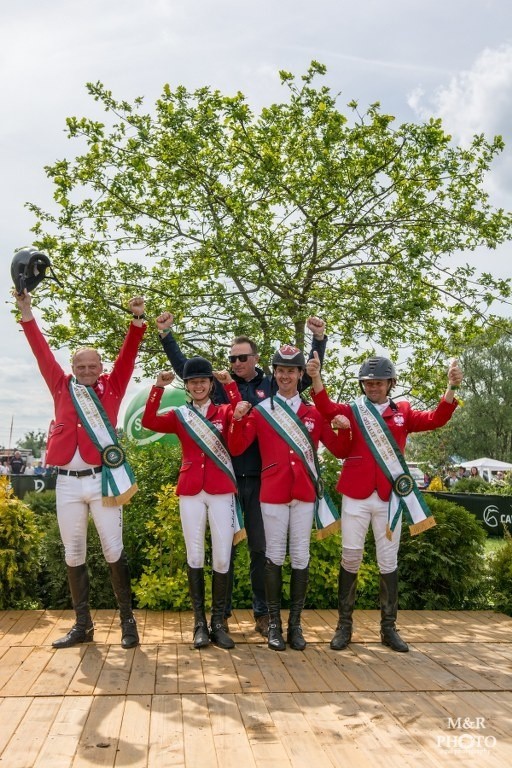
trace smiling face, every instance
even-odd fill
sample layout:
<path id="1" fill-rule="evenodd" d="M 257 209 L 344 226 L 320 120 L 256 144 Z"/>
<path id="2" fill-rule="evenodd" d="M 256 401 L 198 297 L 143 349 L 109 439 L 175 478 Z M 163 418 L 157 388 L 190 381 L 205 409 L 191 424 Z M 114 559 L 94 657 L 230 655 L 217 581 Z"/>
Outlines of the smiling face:
<path id="1" fill-rule="evenodd" d="M 185 383 L 185 387 L 195 404 L 202 405 L 207 402 L 210 396 L 213 383 L 211 379 L 206 377 L 201 378 L 196 378 L 188 379 Z"/>
<path id="2" fill-rule="evenodd" d="M 103 370 L 101 359 L 97 351 L 93 349 L 86 348 L 78 351 L 74 356 L 72 360 L 72 370 L 78 383 L 85 386 L 94 386 Z"/>
<path id="3" fill-rule="evenodd" d="M 302 369 L 297 367 L 285 366 L 278 365 L 274 367 L 274 376 L 277 383 L 279 394 L 288 399 L 294 397 L 298 391 L 298 384 L 302 377 Z"/>
<path id="4" fill-rule="evenodd" d="M 255 354 L 250 344 L 246 342 L 241 343 L 236 343 L 232 345 L 229 355 L 230 365 L 232 372 L 245 381 L 251 381 L 256 375 L 256 366 L 259 359 L 259 355 Z M 242 356 L 242 361 L 238 358 Z"/>
<path id="5" fill-rule="evenodd" d="M 366 397 L 373 403 L 378 404 L 382 404 L 386 402 L 388 398 L 388 394 L 392 381 L 389 379 L 371 379 L 361 381 Z"/>

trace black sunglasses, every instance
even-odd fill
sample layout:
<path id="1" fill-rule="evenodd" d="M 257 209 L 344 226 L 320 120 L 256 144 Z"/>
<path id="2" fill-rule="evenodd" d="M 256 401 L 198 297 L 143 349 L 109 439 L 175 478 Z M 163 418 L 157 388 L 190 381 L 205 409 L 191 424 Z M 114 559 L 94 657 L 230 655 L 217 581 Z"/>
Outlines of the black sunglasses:
<path id="1" fill-rule="evenodd" d="M 254 356 L 254 353 L 248 353 L 250 354 L 230 355 L 229 356 L 229 361 L 230 363 L 234 363 L 238 360 L 241 362 L 245 362 L 247 361 L 249 357 Z"/>

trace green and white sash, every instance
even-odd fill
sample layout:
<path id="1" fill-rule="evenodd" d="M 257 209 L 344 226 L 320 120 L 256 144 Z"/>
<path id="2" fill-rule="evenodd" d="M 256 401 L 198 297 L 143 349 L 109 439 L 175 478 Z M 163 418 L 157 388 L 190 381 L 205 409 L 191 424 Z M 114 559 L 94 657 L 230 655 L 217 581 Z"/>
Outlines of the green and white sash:
<path id="1" fill-rule="evenodd" d="M 223 437 L 216 427 L 207 419 L 200 414 L 191 404 L 186 404 L 175 409 L 174 413 L 188 434 L 201 449 L 232 481 L 236 488 L 236 479 L 233 468 L 232 461 Z M 236 544 L 246 537 L 242 512 L 238 496 L 234 492 L 232 504 L 233 543 Z"/>
<path id="2" fill-rule="evenodd" d="M 350 404 L 359 427 L 376 461 L 393 486 L 389 502 L 388 512 L 387 537 L 390 539 L 403 512 L 409 523 L 410 534 L 415 535 L 436 525 L 436 521 L 432 515 L 408 468 L 404 458 L 393 436 L 379 412 L 367 397 L 363 395 Z"/>
<path id="3" fill-rule="evenodd" d="M 119 446 L 116 433 L 98 397 L 91 386 L 80 385 L 73 376 L 69 384 L 69 390 L 73 404 L 80 420 L 93 443 L 101 454 L 102 468 L 102 502 L 104 506 L 118 506 L 128 502 L 138 489 L 132 469 L 126 460 L 125 451 Z"/>
<path id="4" fill-rule="evenodd" d="M 273 399 L 275 409 L 272 410 L 270 397 L 254 407 L 300 458 L 315 488 L 317 496 L 315 503 L 314 514 L 315 523 L 317 530 L 317 538 L 322 539 L 333 533 L 340 528 L 340 514 L 328 493 L 325 491 L 316 449 L 313 444 L 307 428 L 291 408 L 283 401 L 278 398 Z"/>

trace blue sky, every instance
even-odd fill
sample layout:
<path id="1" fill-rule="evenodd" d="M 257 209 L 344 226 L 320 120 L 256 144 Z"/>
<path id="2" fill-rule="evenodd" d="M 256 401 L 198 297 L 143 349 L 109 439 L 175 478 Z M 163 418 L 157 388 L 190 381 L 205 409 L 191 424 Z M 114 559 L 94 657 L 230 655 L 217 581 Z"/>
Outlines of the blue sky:
<path id="1" fill-rule="evenodd" d="M 3 10 L 0 31 L 0 81 L 2 86 L 3 118 L 0 122 L 2 269 L 4 277 L 0 285 L 0 319 L 4 328 L 0 353 L 0 445 L 7 445 L 13 417 L 13 443 L 30 429 L 47 429 L 53 407 L 26 344 L 11 315 L 9 263 L 16 249 L 30 242 L 31 216 L 23 204 L 30 200 L 50 210 L 53 191 L 45 176 L 44 166 L 74 153 L 75 147 L 65 137 L 66 116 L 97 116 L 99 107 L 86 95 L 85 82 L 101 80 L 118 99 L 144 96 L 148 110 L 166 83 L 194 88 L 207 84 L 226 93 L 244 92 L 255 108 L 286 98 L 277 74 L 281 68 L 301 75 L 313 58 L 328 66 L 327 83 L 340 94 L 340 106 L 354 99 L 364 108 L 376 100 L 401 123 L 439 115 L 456 141 L 465 142 L 473 133 L 502 134 L 508 146 L 487 182 L 496 204 L 510 208 L 510 185 L 512 178 L 512 3 L 506 0 L 360 0 L 356 3 L 343 0 L 271 0 L 250 4 L 237 0 L 144 0 L 94 0 L 67 2 L 26 0 Z M 469 254 L 466 261 L 506 277 L 510 275 L 510 246 L 495 253 Z M 127 401 L 141 387 L 133 383 Z M 59 357 L 67 366 L 67 353 Z"/>

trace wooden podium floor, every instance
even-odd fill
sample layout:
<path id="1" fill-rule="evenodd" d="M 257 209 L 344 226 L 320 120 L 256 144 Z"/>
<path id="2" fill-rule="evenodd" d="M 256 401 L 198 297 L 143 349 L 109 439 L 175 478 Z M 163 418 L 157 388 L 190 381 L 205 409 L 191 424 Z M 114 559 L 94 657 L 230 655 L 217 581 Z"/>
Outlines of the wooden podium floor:
<path id="1" fill-rule="evenodd" d="M 335 611 L 305 611 L 303 625 L 308 646 L 305 652 L 272 652 L 254 631 L 250 611 L 236 611 L 229 624 L 237 648 L 227 652 L 212 646 L 197 652 L 191 645 L 191 613 L 136 612 L 142 645 L 126 652 L 121 649 L 118 619 L 114 611 L 100 610 L 95 613 L 95 643 L 57 651 L 50 644 L 72 626 L 72 612 L 0 611 L 0 768 L 56 768 L 102 766 L 129 767 L 244 768 L 329 767 L 358 768 L 408 766 L 512 766 L 512 618 L 490 612 L 461 612 L 401 611 L 398 628 L 411 647 L 410 654 L 396 654 L 379 643 L 379 612 L 356 610 L 354 642 L 346 651 L 332 652 L 328 644 L 337 620 Z"/>

